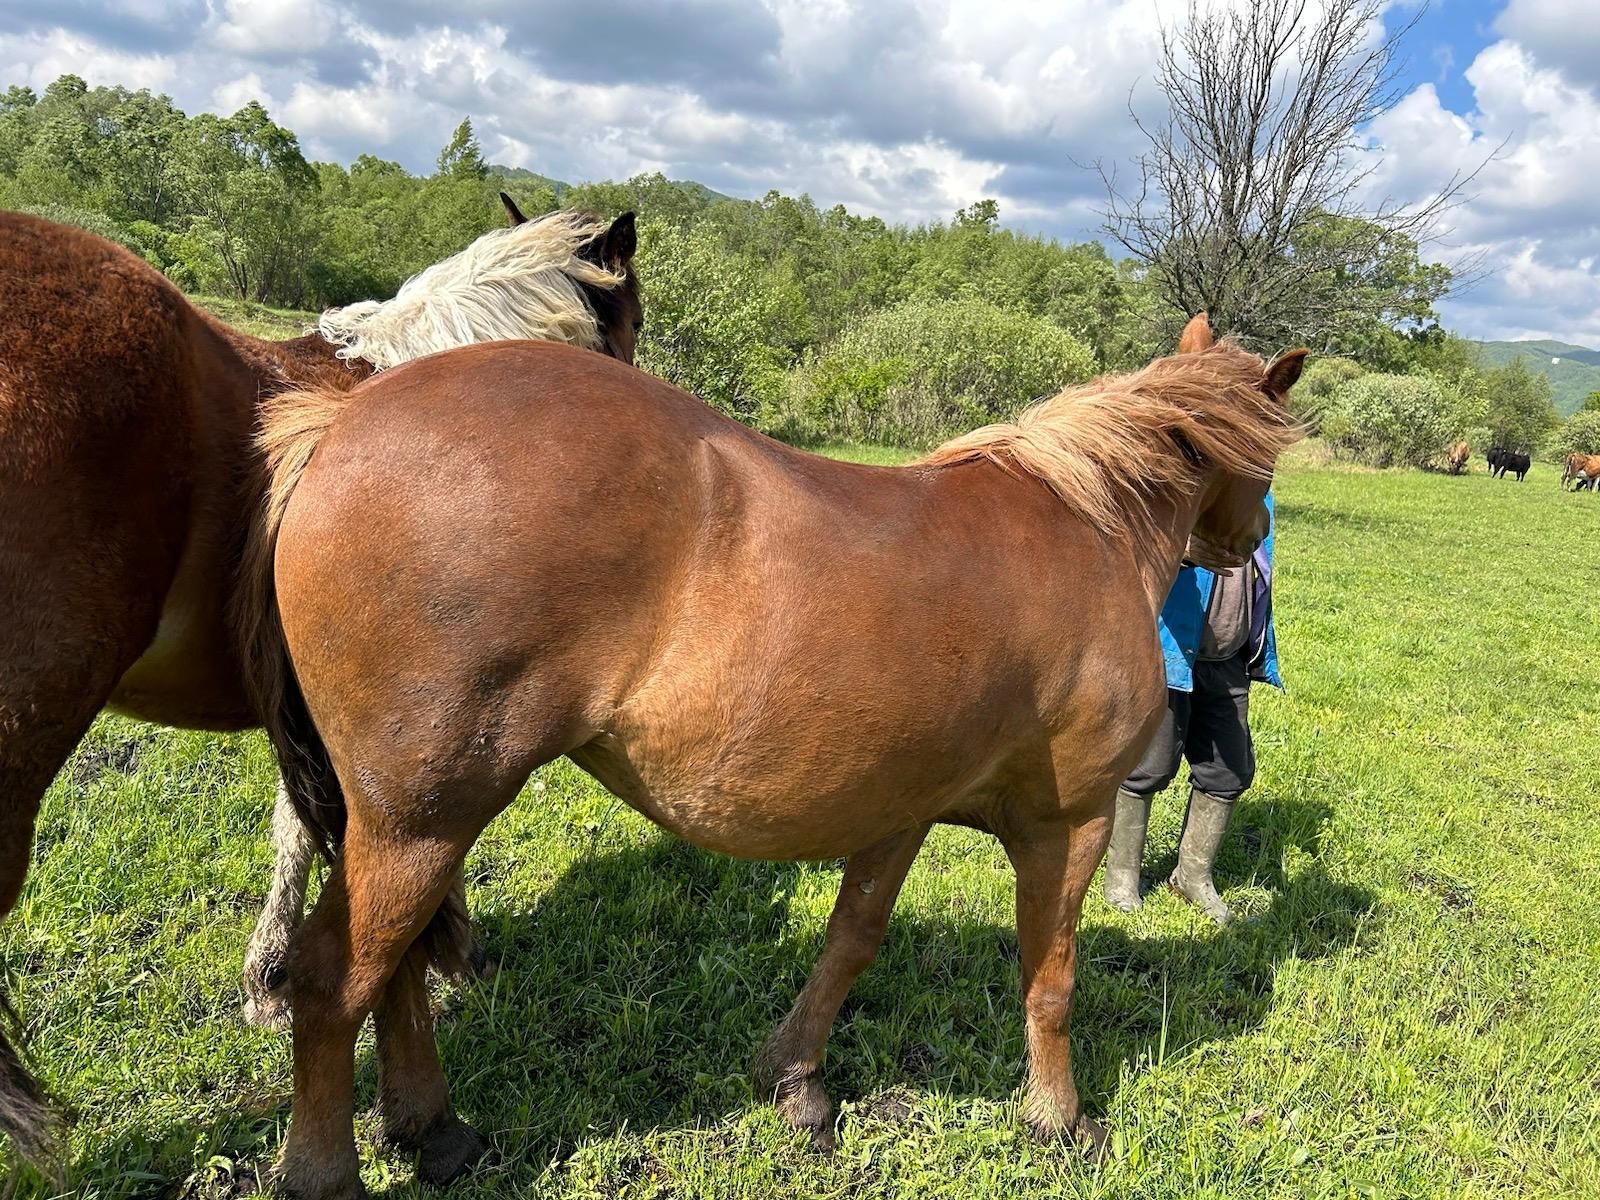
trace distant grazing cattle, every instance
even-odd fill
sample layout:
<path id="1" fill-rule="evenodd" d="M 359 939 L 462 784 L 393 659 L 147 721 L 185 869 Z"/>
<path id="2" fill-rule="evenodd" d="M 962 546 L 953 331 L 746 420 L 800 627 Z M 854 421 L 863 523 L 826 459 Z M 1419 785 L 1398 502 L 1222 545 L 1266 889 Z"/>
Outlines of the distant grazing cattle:
<path id="1" fill-rule="evenodd" d="M 1487 456 L 1491 470 L 1491 476 L 1502 477 L 1508 473 L 1515 474 L 1519 482 L 1523 480 L 1531 465 L 1531 456 L 1525 452 L 1515 452 L 1496 447 Z"/>
<path id="2" fill-rule="evenodd" d="M 1591 491 L 1596 489 L 1597 480 L 1600 480 L 1600 455 L 1588 455 L 1574 452 L 1568 455 L 1565 461 L 1561 484 L 1564 489 L 1569 483 L 1573 485 L 1573 490 L 1582 490 L 1587 487 Z"/>
<path id="3" fill-rule="evenodd" d="M 1456 475 L 1460 474 L 1465 468 L 1470 456 L 1470 446 L 1465 440 L 1457 442 L 1450 447 L 1447 456 L 1447 462 L 1449 473 Z"/>

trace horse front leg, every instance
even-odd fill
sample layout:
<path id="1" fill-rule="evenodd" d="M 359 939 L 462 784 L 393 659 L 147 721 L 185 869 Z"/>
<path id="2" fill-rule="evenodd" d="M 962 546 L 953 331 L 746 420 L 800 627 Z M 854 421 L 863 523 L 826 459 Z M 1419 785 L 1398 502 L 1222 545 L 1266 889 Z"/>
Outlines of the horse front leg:
<path id="1" fill-rule="evenodd" d="M 846 995 L 858 976 L 876 959 L 900 888 L 931 827 L 922 825 L 891 836 L 848 858 L 836 903 L 828 923 L 823 952 L 795 1003 L 760 1051 L 753 1072 L 757 1093 L 772 1099 L 792 1126 L 808 1131 L 818 1149 L 832 1148 L 833 1105 L 821 1081 L 821 1063 L 827 1038 Z"/>
<path id="2" fill-rule="evenodd" d="M 1073 1076 L 1069 1030 L 1075 979 L 1075 937 L 1082 904 L 1094 872 L 1104 853 L 1112 828 L 1112 799 L 1108 795 L 1101 814 L 1078 824 L 1060 816 L 1008 831 L 1002 840 L 1016 873 L 1017 929 L 1029 1057 L 1024 1118 L 1037 1136 L 1051 1138 L 1065 1133 L 1075 1138 L 1088 1154 L 1097 1156 L 1104 1141 L 1105 1129 L 1084 1114 Z"/>
<path id="3" fill-rule="evenodd" d="M 280 777 L 276 792 L 272 823 L 272 841 L 275 855 L 272 884 L 248 945 L 243 972 L 246 1020 L 268 1029 L 287 1030 L 290 1024 L 290 1010 L 287 993 L 289 944 L 300 925 L 311 867 L 317 852 L 316 841 L 299 818 Z"/>

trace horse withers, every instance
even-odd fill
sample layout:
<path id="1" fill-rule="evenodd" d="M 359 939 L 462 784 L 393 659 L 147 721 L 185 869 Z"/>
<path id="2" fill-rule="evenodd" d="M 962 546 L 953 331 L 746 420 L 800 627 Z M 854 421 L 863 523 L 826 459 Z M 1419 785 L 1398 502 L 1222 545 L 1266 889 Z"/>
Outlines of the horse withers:
<path id="1" fill-rule="evenodd" d="M 631 261 L 635 239 L 631 214 L 610 225 L 569 212 L 525 222 L 508 202 L 513 227 L 493 232 L 407 284 L 393 301 L 326 313 L 321 332 L 279 343 L 231 330 L 193 305 L 153 268 L 127 251 L 83 231 L 16 213 L 0 213 L 0 916 L 16 905 L 27 870 L 36 813 L 46 787 L 103 707 L 175 726 L 222 730 L 254 727 L 260 719 L 241 674 L 240 633 L 231 610 L 246 531 L 262 504 L 264 483 L 255 437 L 261 404 L 287 388 L 315 385 L 335 408 L 373 371 L 470 340 L 494 337 L 556 337 L 631 359 L 641 309 Z M 285 974 L 282 960 L 304 893 L 310 845 L 282 796 L 275 828 L 287 843 L 253 947 L 245 985 L 258 1005 L 275 1003 L 269 984 Z M 38 1090 L 9 1044 L 0 1036 L 0 1127 L 26 1157 L 46 1158 L 51 1120 Z"/>
<path id="2" fill-rule="evenodd" d="M 333 871 L 291 954 L 296 1096 L 279 1183 L 306 1200 L 363 1195 L 352 1131 L 354 1039 L 369 1012 L 376 1022 L 383 1137 L 417 1155 L 422 1179 L 442 1183 L 470 1166 L 485 1142 L 453 1114 L 427 1008 L 423 935 L 476 837 L 540 765 L 566 754 L 639 812 L 698 846 L 744 857 L 847 860 L 820 962 L 756 1061 L 755 1084 L 796 1125 L 827 1141 L 834 1110 L 820 1078 L 824 1043 L 849 987 L 876 954 L 905 874 L 934 823 L 974 826 L 998 836 L 1015 868 L 1020 966 L 1029 1052 L 1025 1116 L 1037 1133 L 1100 1141 L 1073 1082 L 1069 1037 L 1078 913 L 1110 832 L 1114 793 L 1151 736 L 1166 694 L 1155 620 L 1183 557 L 1220 570 L 1243 563 L 1268 531 L 1264 498 L 1277 455 L 1299 434 L 1283 403 L 1306 358 L 1298 349 L 1269 364 L 1229 342 L 1214 344 L 1203 315 L 1189 324 L 1176 355 L 1043 401 L 1012 423 L 976 430 L 906 468 L 871 468 L 822 459 L 771 441 L 661 381 L 599 357 L 528 343 L 470 348 L 387 373 L 332 409 L 318 391 L 280 396 L 266 417 L 273 503 L 251 551 L 262 636 L 251 673 L 294 796 L 335 851 Z"/>

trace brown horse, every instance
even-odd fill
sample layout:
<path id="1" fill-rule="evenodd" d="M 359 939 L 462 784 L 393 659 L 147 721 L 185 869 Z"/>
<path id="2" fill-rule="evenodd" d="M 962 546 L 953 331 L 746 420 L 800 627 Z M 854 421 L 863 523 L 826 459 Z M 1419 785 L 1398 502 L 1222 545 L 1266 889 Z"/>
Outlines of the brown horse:
<path id="1" fill-rule="evenodd" d="M 16 903 L 27 870 L 35 818 L 45 788 L 103 707 L 167 725 L 237 730 L 260 723 L 241 676 L 241 648 L 229 612 L 247 529 L 262 503 L 264 482 L 254 441 L 262 402 L 287 388 L 315 385 L 339 397 L 380 366 L 477 337 L 559 335 L 631 360 L 640 308 L 631 266 L 635 235 L 631 213 L 610 226 L 567 213 L 524 224 L 508 203 L 515 227 L 495 232 L 410 282 L 394 301 L 326 314 L 323 333 L 272 343 L 234 331 L 190 304 L 166 279 L 131 253 L 82 231 L 13 213 L 0 213 L 0 917 Z M 38 1158 L 46 1148 L 48 1119 L 38 1091 L 9 1043 L 0 1036 L 0 1125 L 23 1154 Z M 264 925 L 285 924 L 278 941 L 286 943 L 298 914 L 310 854 L 286 857 Z"/>
<path id="2" fill-rule="evenodd" d="M 352 1129 L 353 1046 L 361 1022 L 374 1013 L 380 1062 L 378 1107 L 385 1139 L 420 1154 L 421 1177 L 440 1183 L 468 1167 L 485 1144 L 451 1109 L 423 986 L 423 934 L 475 839 L 539 765 L 566 754 L 641 813 L 697 845 L 733 855 L 781 859 L 848 858 L 819 966 L 757 1060 L 756 1083 L 794 1123 L 826 1139 L 832 1108 L 819 1077 L 825 1039 L 849 986 L 875 955 L 900 886 L 932 823 L 968 824 L 998 836 L 1016 869 L 1018 935 L 1030 1054 L 1026 1116 L 1036 1131 L 1100 1140 L 1074 1086 L 1068 1035 L 1078 912 L 1110 831 L 1114 793 L 1147 742 L 1166 696 L 1155 619 L 1184 555 L 1218 568 L 1242 563 L 1268 530 L 1263 499 L 1277 454 L 1298 434 L 1283 405 L 1306 351 L 1266 363 L 1230 343 L 1213 345 L 1203 315 L 1187 328 L 1178 355 L 1045 401 L 1016 421 L 961 437 L 910 468 L 868 468 L 821 459 L 768 440 L 664 383 L 618 364 L 545 344 L 481 346 L 419 361 L 363 386 L 352 404 L 316 391 L 281 396 L 266 415 L 273 505 L 250 554 L 260 578 L 260 655 L 250 672 L 293 795 L 335 851 L 334 870 L 291 955 L 296 1100 L 279 1181 L 294 1196 L 362 1196 Z"/>
<path id="3" fill-rule="evenodd" d="M 1568 455 L 1564 463 L 1561 485 L 1564 489 L 1571 483 L 1573 490 L 1582 490 L 1586 487 L 1593 491 L 1600 477 L 1600 455 L 1589 455 L 1575 452 Z"/>
<path id="4" fill-rule="evenodd" d="M 1450 475 L 1459 475 L 1465 468 L 1470 456 L 1470 444 L 1463 439 L 1453 444 L 1449 449 L 1447 455 L 1447 464 Z"/>

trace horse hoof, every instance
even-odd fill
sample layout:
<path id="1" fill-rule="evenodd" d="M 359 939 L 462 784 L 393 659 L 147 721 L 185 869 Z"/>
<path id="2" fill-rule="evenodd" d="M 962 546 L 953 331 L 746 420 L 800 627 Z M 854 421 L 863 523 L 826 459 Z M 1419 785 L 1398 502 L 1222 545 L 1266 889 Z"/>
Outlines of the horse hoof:
<path id="1" fill-rule="evenodd" d="M 433 1186 L 443 1186 L 465 1175 L 487 1155 L 491 1148 L 489 1142 L 471 1126 L 451 1116 L 424 1135 L 418 1161 L 417 1174 L 422 1181 Z"/>
<path id="2" fill-rule="evenodd" d="M 266 1029 L 282 1032 L 292 1028 L 292 1011 L 287 996 L 289 977 L 286 959 L 282 956 L 273 956 L 259 963 L 247 963 L 243 978 L 245 991 L 244 1014 L 247 1022 Z"/>
<path id="3" fill-rule="evenodd" d="M 774 1099 L 776 1108 L 791 1127 L 808 1134 L 813 1150 L 824 1154 L 831 1153 L 835 1148 L 834 1122 L 835 1108 L 821 1081 L 819 1072 L 813 1071 L 799 1080 L 773 1084 L 765 1087 L 758 1086 L 761 1093 Z M 771 1074 L 758 1068 L 758 1077 Z"/>
<path id="4" fill-rule="evenodd" d="M 1073 1126 L 1071 1132 L 1072 1139 L 1088 1162 L 1095 1163 L 1100 1162 L 1105 1156 L 1108 1137 L 1106 1128 L 1103 1124 L 1083 1114 Z"/>
<path id="5" fill-rule="evenodd" d="M 248 994 L 244 1003 L 244 1015 L 247 1022 L 258 1027 L 277 1032 L 288 1032 L 292 1027 L 292 1010 L 287 998 L 281 995 L 261 994 Z"/>

